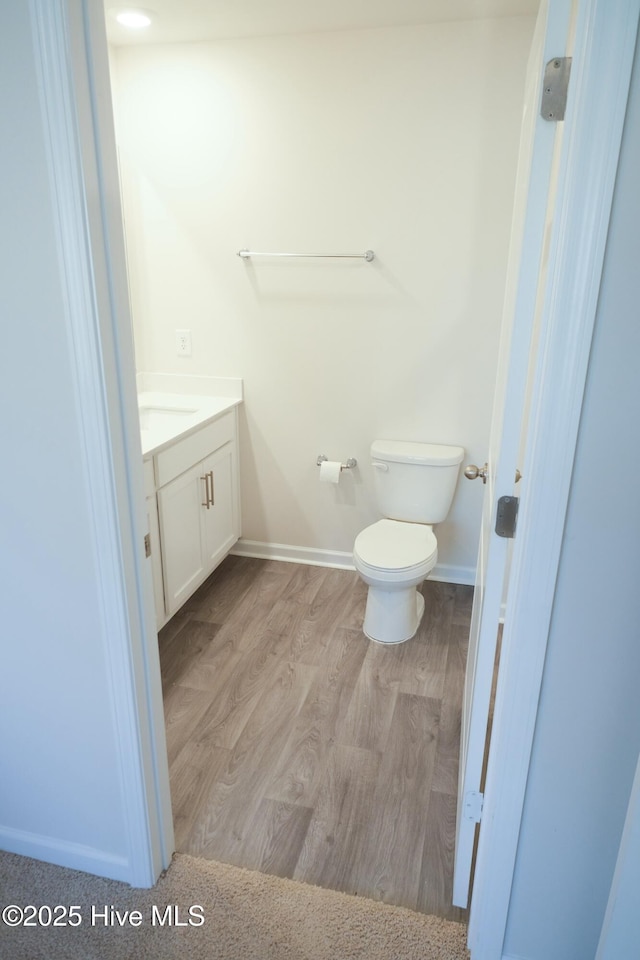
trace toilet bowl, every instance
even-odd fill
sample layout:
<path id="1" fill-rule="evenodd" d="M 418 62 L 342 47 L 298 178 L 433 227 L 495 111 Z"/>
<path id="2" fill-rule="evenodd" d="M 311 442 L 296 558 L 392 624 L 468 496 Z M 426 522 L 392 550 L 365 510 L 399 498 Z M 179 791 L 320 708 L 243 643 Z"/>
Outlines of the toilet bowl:
<path id="1" fill-rule="evenodd" d="M 417 589 L 436 565 L 438 552 L 433 525 L 445 520 L 452 502 L 464 450 L 459 446 L 408 441 L 376 440 L 370 446 L 377 504 L 383 518 L 362 530 L 356 538 L 353 551 L 354 566 L 369 588 L 362 631 L 370 639 L 383 644 L 396 644 L 411 639 L 417 631 L 424 612 L 424 598 Z"/>
<path id="2" fill-rule="evenodd" d="M 415 636 L 424 612 L 424 598 L 416 588 L 424 581 L 437 562 L 437 541 L 431 526 L 394 520 L 385 518 L 366 528 L 356 538 L 353 552 L 354 564 L 362 579 L 369 587 L 362 632 L 370 639 L 380 643 L 391 644 L 403 642 Z"/>

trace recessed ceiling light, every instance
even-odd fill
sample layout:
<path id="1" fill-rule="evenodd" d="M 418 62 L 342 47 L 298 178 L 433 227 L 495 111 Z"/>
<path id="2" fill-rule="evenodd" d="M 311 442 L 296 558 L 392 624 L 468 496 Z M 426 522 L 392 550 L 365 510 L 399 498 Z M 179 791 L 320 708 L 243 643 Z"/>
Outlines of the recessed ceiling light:
<path id="1" fill-rule="evenodd" d="M 120 25 L 130 29 L 140 29 L 145 28 L 151 25 L 152 19 L 151 15 L 146 11 L 139 9 L 124 9 L 117 13 L 115 18 Z"/>

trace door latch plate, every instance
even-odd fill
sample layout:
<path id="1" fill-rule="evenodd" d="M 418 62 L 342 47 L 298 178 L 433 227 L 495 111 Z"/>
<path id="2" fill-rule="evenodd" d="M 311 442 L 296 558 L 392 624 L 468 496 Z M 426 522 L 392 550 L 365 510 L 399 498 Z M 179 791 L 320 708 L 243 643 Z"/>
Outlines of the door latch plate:
<path id="1" fill-rule="evenodd" d="M 519 503 L 519 498 L 512 496 L 504 496 L 498 499 L 495 527 L 495 531 L 498 536 L 506 538 L 514 538 L 516 526 Z"/>

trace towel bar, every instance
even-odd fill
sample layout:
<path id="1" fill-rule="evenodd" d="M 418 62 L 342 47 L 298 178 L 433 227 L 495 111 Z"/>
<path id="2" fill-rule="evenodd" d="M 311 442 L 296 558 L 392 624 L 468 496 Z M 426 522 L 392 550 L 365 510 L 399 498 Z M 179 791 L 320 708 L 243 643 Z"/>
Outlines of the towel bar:
<path id="1" fill-rule="evenodd" d="M 356 259 L 363 259 L 369 262 L 374 261 L 375 253 L 371 250 L 367 250 L 362 254 L 332 254 L 310 253 L 267 252 L 253 251 L 242 249 L 237 254 L 240 258 L 247 259 L 253 257 L 283 257 L 306 258 Z"/>

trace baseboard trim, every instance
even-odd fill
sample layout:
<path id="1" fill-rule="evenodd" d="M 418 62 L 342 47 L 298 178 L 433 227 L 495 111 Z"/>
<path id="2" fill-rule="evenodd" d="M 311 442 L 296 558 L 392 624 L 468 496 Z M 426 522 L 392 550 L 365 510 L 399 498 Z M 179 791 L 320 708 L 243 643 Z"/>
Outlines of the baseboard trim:
<path id="1" fill-rule="evenodd" d="M 264 559 L 269 559 L 344 569 L 355 570 L 351 553 L 276 543 L 268 543 L 244 539 L 240 539 L 230 552 L 234 555 Z"/>
<path id="2" fill-rule="evenodd" d="M 268 543 L 240 538 L 231 551 L 232 555 L 263 559 L 269 559 L 350 570 L 355 570 L 351 553 L 276 543 Z M 429 578 L 436 581 L 467 585 L 473 585 L 475 580 L 475 568 L 443 564 L 437 564 Z"/>
<path id="3" fill-rule="evenodd" d="M 126 857 L 120 857 L 89 846 L 7 827 L 0 827 L 0 846 L 2 850 L 59 866 L 78 870 L 98 876 L 131 883 L 131 867 Z"/>
<path id="4" fill-rule="evenodd" d="M 427 579 L 443 582 L 471 586 L 475 585 L 475 567 L 465 567 L 456 565 L 444 564 L 438 563 Z"/>

